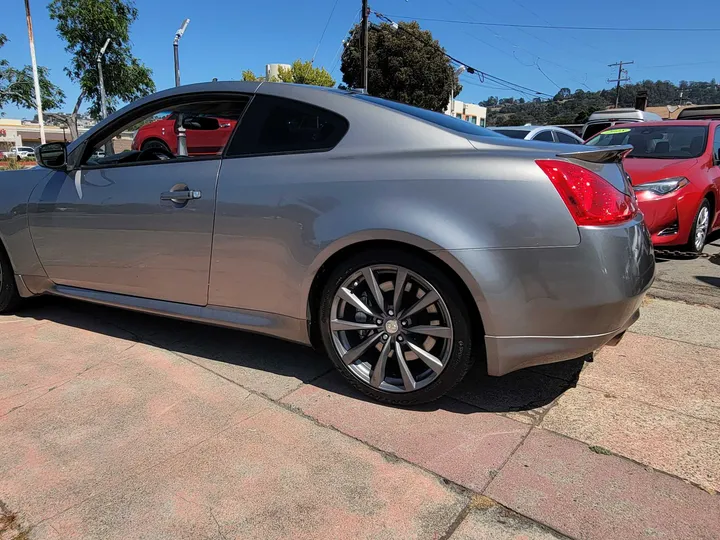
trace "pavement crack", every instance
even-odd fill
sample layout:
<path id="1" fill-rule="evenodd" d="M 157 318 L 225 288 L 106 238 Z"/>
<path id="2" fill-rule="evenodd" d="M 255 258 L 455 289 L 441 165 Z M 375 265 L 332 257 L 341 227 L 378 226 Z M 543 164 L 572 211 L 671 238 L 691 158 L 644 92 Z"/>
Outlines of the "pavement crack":
<path id="1" fill-rule="evenodd" d="M 525 443 L 525 442 L 534 429 L 538 428 L 533 424 L 518 444 L 507 457 L 503 462 L 496 470 L 496 472 L 485 485 L 479 492 L 480 494 L 484 494 L 493 482 L 497 479 L 504 468 L 507 464 L 517 452 Z"/>
<path id="2" fill-rule="evenodd" d="M 206 508 L 216 525 L 218 530 L 218 534 L 222 540 L 227 540 L 225 536 L 222 532 L 221 526 L 220 526 L 219 522 L 214 514 L 212 507 L 204 504 L 189 500 L 182 496 L 181 494 L 176 495 L 181 499 L 190 504 L 203 508 Z"/>

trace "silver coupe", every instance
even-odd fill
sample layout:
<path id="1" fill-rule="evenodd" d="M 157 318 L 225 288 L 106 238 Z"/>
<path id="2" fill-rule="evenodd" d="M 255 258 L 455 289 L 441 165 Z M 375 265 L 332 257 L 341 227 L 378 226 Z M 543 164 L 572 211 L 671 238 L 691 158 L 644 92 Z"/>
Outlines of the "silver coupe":
<path id="1" fill-rule="evenodd" d="M 380 401 L 410 405 L 436 399 L 458 384 L 477 358 L 493 377 L 529 366 L 577 358 L 618 339 L 637 317 L 640 303 L 654 276 L 653 248 L 621 160 L 631 147 L 585 147 L 514 140 L 452 117 L 357 93 L 278 83 L 211 82 L 166 90 L 126 106 L 69 144 L 49 143 L 37 149 L 38 168 L 0 173 L 0 312 L 11 312 L 25 296 L 51 294 L 151 313 L 243 329 L 322 348 L 352 385 Z"/>

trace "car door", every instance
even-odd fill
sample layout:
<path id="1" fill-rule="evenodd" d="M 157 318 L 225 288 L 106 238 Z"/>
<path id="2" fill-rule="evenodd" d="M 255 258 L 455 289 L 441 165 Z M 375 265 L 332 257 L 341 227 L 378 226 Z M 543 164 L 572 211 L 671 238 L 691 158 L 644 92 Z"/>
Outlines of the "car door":
<path id="1" fill-rule="evenodd" d="M 712 165 L 709 170 L 710 177 L 715 187 L 716 201 L 720 200 L 720 125 L 715 127 L 713 139 L 713 144 Z M 716 213 L 716 217 L 714 223 L 714 227 L 720 226 L 720 205 L 716 205 L 715 211 Z"/>
<path id="2" fill-rule="evenodd" d="M 89 140 L 78 168 L 70 171 L 55 171 L 34 191 L 30 211 L 30 228 L 38 255 L 50 279 L 56 284 L 138 297 L 201 305 L 206 305 L 215 207 L 215 189 L 222 156 L 178 157 L 164 150 L 129 151 L 133 127 L 139 125 L 149 114 L 138 117 L 130 112 L 115 136 L 103 136 L 103 130 Z M 248 99 L 244 97 L 235 102 L 220 102 L 203 97 L 200 109 L 217 108 L 224 114 L 238 118 Z M 174 107 L 191 114 L 198 96 L 186 96 L 179 101 L 175 98 Z M 91 156 L 95 150 L 105 146 L 109 139 L 114 154 L 99 158 Z"/>

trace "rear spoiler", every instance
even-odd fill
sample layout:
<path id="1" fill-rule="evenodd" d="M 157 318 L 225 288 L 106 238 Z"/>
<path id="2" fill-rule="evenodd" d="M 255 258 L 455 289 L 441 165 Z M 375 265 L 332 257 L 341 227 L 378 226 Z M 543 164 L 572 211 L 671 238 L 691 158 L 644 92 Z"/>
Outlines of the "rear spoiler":
<path id="1" fill-rule="evenodd" d="M 582 150 L 557 154 L 557 157 L 566 158 L 589 162 L 602 164 L 607 163 L 620 163 L 626 155 L 633 150 L 633 145 L 616 145 L 618 146 L 598 147 L 590 147 Z"/>

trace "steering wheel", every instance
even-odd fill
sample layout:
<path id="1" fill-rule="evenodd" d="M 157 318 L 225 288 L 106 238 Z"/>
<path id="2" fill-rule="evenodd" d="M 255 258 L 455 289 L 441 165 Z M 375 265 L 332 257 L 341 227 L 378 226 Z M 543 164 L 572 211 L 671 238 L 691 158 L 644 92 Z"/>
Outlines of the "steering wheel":
<path id="1" fill-rule="evenodd" d="M 176 158 L 173 153 L 168 150 L 164 148 L 158 147 L 152 147 L 141 151 L 136 158 L 136 162 L 144 161 L 148 161 L 152 159 L 159 160 L 167 160 Z"/>

